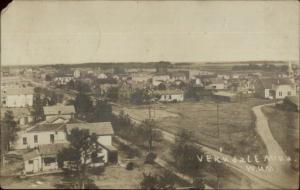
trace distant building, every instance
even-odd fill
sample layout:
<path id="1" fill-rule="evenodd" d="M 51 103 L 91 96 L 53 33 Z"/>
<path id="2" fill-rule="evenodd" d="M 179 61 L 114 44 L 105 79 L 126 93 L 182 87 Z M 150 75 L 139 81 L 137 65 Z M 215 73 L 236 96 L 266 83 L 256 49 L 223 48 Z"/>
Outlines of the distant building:
<path id="1" fill-rule="evenodd" d="M 62 116 L 67 119 L 69 119 L 73 118 L 75 113 L 75 109 L 73 105 L 68 105 L 56 104 L 58 105 L 50 106 L 44 106 L 43 108 L 45 119 L 48 120 L 54 117 L 58 116 Z"/>
<path id="2" fill-rule="evenodd" d="M 59 75 L 55 77 L 54 76 L 54 81 L 59 85 L 65 85 L 72 80 L 73 80 L 74 76 L 73 78 L 73 75 Z"/>
<path id="3" fill-rule="evenodd" d="M 160 97 L 158 101 L 163 102 L 180 102 L 184 101 L 184 92 L 180 90 L 163 90 L 159 91 L 155 91 L 155 95 L 156 94 L 160 95 Z"/>
<path id="4" fill-rule="evenodd" d="M 15 149 L 29 149 L 38 147 L 39 145 L 52 144 L 63 143 L 67 143 L 65 129 L 65 123 L 53 124 L 41 123 L 43 124 L 38 124 L 32 127 L 27 129 L 24 133 L 20 135 L 20 137 L 15 144 Z"/>
<path id="5" fill-rule="evenodd" d="M 226 85 L 225 80 L 218 78 L 212 78 L 208 80 L 210 81 L 208 82 L 206 82 L 205 89 L 210 90 L 222 90 L 226 89 Z"/>
<path id="6" fill-rule="evenodd" d="M 270 99 L 283 99 L 287 96 L 295 96 L 296 94 L 296 88 L 294 84 L 292 83 L 290 79 L 286 78 L 262 78 L 264 79 L 259 79 L 259 80 L 255 82 L 255 94 L 260 97 Z"/>
<path id="7" fill-rule="evenodd" d="M 81 74 L 80 70 L 76 69 L 74 72 L 74 78 L 80 78 Z"/>
<path id="8" fill-rule="evenodd" d="M 162 83 L 165 82 L 171 81 L 170 80 L 170 76 L 167 74 L 158 74 L 160 75 L 156 75 L 152 77 L 152 82 L 153 86 L 157 86 Z"/>
<path id="9" fill-rule="evenodd" d="M 213 92 L 213 96 L 216 100 L 223 101 L 231 102 L 235 102 L 237 98 L 235 93 L 231 93 L 226 91 L 220 91 L 218 92 Z"/>
<path id="10" fill-rule="evenodd" d="M 34 88 L 29 87 L 25 87 L 23 88 L 8 88 L 1 90 L 1 103 L 2 107 L 32 107 L 34 99 Z"/>

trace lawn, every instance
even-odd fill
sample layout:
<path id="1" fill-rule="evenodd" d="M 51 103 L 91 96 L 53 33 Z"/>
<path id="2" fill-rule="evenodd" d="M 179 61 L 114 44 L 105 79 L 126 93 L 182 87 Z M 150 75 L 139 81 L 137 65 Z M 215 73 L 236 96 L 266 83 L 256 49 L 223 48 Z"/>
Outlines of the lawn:
<path id="1" fill-rule="evenodd" d="M 217 112 L 217 104 L 211 101 L 189 102 L 185 102 L 173 104 L 167 104 L 151 105 L 151 117 L 157 120 L 159 127 L 174 134 L 176 133 L 181 129 L 187 129 L 192 131 L 198 142 L 210 147 L 219 150 L 222 146 L 223 151 L 232 155 L 241 156 L 252 156 L 257 155 L 264 156 L 267 152 L 265 147 L 262 141 L 255 131 L 255 118 L 251 109 L 254 106 L 266 103 L 268 102 L 265 100 L 252 98 L 241 102 L 232 103 L 228 102 L 219 103 L 218 107 L 219 115 Z M 149 110 L 147 106 L 129 106 L 122 109 L 133 118 L 136 120 L 143 120 L 149 117 Z M 219 125 L 220 136 L 218 138 L 218 123 Z M 217 114 L 219 117 L 219 122 L 218 119 Z"/>
<path id="2" fill-rule="evenodd" d="M 263 113 L 267 116 L 269 125 L 269 127 L 273 136 L 286 154 L 291 157 L 294 157 L 294 146 L 295 141 L 299 142 L 299 113 L 295 112 L 290 112 L 282 110 L 274 106 L 266 106 L 262 108 Z M 296 155 L 297 157 L 300 155 Z"/>

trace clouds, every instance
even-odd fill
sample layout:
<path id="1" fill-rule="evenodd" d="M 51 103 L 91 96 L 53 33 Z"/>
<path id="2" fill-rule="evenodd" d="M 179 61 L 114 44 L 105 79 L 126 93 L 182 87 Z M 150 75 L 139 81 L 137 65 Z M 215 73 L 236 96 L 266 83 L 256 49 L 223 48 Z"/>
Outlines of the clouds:
<path id="1" fill-rule="evenodd" d="M 298 2 L 274 2 L 270 1 L 262 2 L 225 2 L 217 1 L 213 2 L 203 1 L 199 2 L 191 1 L 186 2 L 172 1 L 165 1 L 161 2 L 155 1 L 146 2 L 124 1 L 41 1 L 15 1 L 9 8 L 2 17 L 2 64 L 38 64 L 92 62 L 97 61 L 157 61 L 161 60 L 178 61 L 228 61 L 251 60 L 293 60 L 298 59 L 299 40 L 298 17 Z"/>

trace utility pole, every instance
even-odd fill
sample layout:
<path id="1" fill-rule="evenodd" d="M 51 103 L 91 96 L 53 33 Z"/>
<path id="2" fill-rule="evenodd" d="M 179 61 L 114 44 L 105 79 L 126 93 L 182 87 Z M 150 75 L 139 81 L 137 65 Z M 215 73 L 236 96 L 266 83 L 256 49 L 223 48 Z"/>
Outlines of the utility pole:
<path id="1" fill-rule="evenodd" d="M 149 139 L 149 152 L 153 151 L 152 150 L 152 130 L 151 115 L 151 103 L 150 98 L 150 94 L 148 91 L 148 97 L 149 95 L 148 100 L 148 106 L 149 120 L 149 134 L 150 132 L 149 136 L 150 134 Z"/>
<path id="2" fill-rule="evenodd" d="M 218 138 L 220 138 L 220 134 L 219 121 L 219 104 L 217 101 L 217 132 Z"/>

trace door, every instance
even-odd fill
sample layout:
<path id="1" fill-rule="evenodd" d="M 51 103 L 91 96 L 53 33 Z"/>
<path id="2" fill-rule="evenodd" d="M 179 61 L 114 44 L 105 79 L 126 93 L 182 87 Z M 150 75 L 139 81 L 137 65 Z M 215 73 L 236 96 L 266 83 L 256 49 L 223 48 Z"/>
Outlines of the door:
<path id="1" fill-rule="evenodd" d="M 39 171 L 39 160 L 38 159 L 34 159 L 36 160 L 32 160 L 34 161 L 33 164 L 33 173 L 35 173 Z"/>

